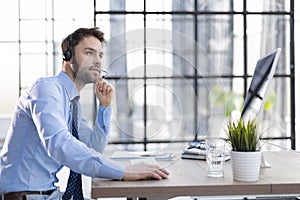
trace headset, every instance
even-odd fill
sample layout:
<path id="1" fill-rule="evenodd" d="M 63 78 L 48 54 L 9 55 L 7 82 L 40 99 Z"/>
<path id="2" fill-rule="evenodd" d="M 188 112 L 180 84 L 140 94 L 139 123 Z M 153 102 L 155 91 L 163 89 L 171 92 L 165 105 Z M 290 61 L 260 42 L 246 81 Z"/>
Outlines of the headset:
<path id="1" fill-rule="evenodd" d="M 66 47 L 67 47 L 65 51 L 63 53 L 63 60 L 66 61 L 70 61 L 72 56 L 72 53 L 70 47 L 70 40 L 69 35 L 66 39 Z"/>

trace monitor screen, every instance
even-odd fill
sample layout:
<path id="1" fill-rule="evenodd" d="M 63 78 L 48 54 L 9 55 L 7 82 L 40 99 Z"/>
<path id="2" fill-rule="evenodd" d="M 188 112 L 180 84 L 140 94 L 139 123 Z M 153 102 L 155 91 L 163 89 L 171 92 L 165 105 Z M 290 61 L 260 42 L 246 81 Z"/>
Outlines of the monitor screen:
<path id="1" fill-rule="evenodd" d="M 241 116 L 245 121 L 252 120 L 257 116 L 264 104 L 266 99 L 268 88 L 275 72 L 281 50 L 279 47 L 272 52 L 263 57 L 258 60 L 255 69 L 250 86 L 246 95 L 242 110 Z"/>

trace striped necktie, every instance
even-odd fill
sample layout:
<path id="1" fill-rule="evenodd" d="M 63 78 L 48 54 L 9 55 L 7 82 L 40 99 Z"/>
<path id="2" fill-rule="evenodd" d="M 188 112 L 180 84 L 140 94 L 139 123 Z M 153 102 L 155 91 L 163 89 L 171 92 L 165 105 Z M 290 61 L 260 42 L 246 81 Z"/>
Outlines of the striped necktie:
<path id="1" fill-rule="evenodd" d="M 66 190 L 62 198 L 64 200 L 69 200 L 73 195 L 73 200 L 83 200 L 82 185 L 81 174 L 79 174 L 71 170 L 70 169 L 70 173 L 68 181 Z M 79 96 L 77 96 L 71 101 L 72 109 L 72 134 L 75 138 L 79 140 L 78 129 L 78 106 Z"/>

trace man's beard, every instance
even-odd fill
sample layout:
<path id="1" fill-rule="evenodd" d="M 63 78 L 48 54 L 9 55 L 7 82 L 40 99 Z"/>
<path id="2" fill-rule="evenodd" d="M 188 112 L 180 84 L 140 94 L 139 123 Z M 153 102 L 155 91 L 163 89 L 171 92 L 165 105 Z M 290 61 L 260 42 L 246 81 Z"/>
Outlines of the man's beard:
<path id="1" fill-rule="evenodd" d="M 96 83 L 99 77 L 99 74 L 96 78 L 92 76 L 92 75 L 88 73 L 83 73 L 86 71 L 82 70 L 75 57 L 74 58 L 72 63 L 73 67 L 72 69 L 74 79 L 75 81 L 82 84 L 95 83 Z M 82 68 L 86 68 L 87 67 L 82 67 Z"/>

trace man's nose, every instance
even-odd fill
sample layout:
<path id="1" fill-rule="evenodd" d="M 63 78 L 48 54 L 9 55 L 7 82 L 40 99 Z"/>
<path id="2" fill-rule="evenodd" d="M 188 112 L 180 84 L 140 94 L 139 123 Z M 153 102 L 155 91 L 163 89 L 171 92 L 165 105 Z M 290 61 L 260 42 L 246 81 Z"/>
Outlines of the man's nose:
<path id="1" fill-rule="evenodd" d="M 100 68 L 101 68 L 102 63 L 102 59 L 101 58 L 97 56 L 95 59 L 95 61 L 94 61 L 96 66 Z"/>

